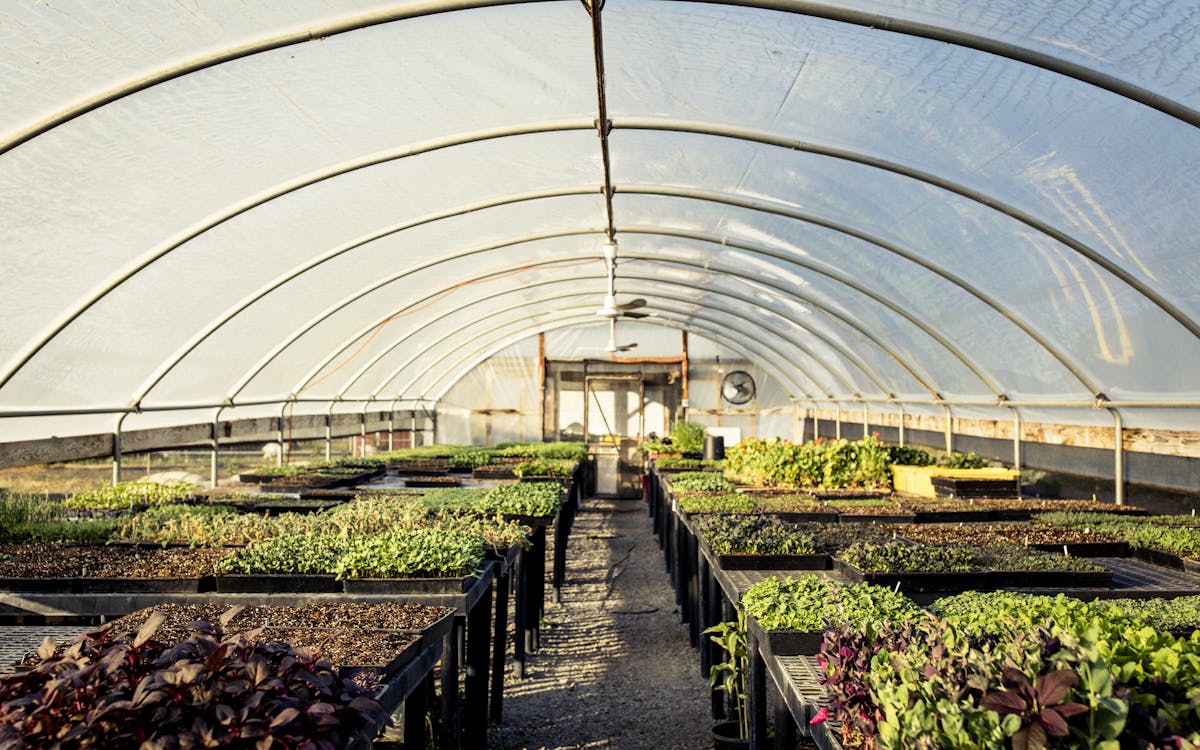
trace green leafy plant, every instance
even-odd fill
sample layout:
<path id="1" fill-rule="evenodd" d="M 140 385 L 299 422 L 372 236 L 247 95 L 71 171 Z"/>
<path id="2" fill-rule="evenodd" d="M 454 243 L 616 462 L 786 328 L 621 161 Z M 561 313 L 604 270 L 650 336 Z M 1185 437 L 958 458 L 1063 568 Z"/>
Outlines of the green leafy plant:
<path id="1" fill-rule="evenodd" d="M 701 517 L 697 522 L 698 530 L 713 552 L 719 555 L 735 554 L 784 555 L 811 554 L 816 552 L 813 535 L 795 524 L 785 523 L 772 516 L 738 516 L 715 515 Z"/>
<path id="2" fill-rule="evenodd" d="M 934 463 L 932 456 L 925 450 L 908 446 L 888 446 L 887 449 L 889 461 L 893 464 L 911 466 L 928 466 Z"/>
<path id="3" fill-rule="evenodd" d="M 889 450 L 872 435 L 857 441 L 816 439 L 803 445 L 776 438 L 772 440 L 744 439 L 726 451 L 726 470 L 731 476 L 746 483 L 767 486 L 841 488 L 846 487 L 891 488 L 890 457 Z"/>
<path id="4" fill-rule="evenodd" d="M 552 516 L 558 513 L 564 499 L 564 490 L 559 483 L 517 483 L 499 485 L 487 491 L 480 503 L 480 509 L 485 512 L 538 517 Z"/>
<path id="5" fill-rule="evenodd" d="M 570 460 L 548 459 L 537 459 L 521 462 L 513 468 L 514 475 L 518 477 L 558 477 L 565 478 L 571 476 L 578 462 Z"/>
<path id="6" fill-rule="evenodd" d="M 97 630 L 77 638 L 59 655 L 49 638 L 38 651 L 40 661 L 27 672 L 0 677 L 0 746 L 8 748 L 99 748 L 269 747 L 342 748 L 354 743 L 370 743 L 386 715 L 380 703 L 365 689 L 355 684 L 352 673 L 342 673 L 307 650 L 295 649 L 283 642 L 254 642 L 254 633 L 226 638 L 219 625 L 192 622 L 193 636 L 176 644 L 153 640 L 163 615 L 151 618 L 136 634 Z"/>
<path id="7" fill-rule="evenodd" d="M 709 492 L 730 492 L 736 489 L 736 485 L 725 479 L 721 474 L 699 471 L 701 472 L 682 472 L 673 476 L 670 480 L 671 487 L 675 490 L 680 491 Z"/>
<path id="8" fill-rule="evenodd" d="M 661 456 L 654 461 L 657 469 L 665 471 L 698 471 L 708 469 L 721 471 L 725 464 L 724 460 L 712 460 L 666 456 Z"/>
<path id="9" fill-rule="evenodd" d="M 710 667 L 710 683 L 713 688 L 724 692 L 732 699 L 739 729 L 739 737 L 743 739 L 749 737 L 748 726 L 748 645 L 745 612 L 739 612 L 737 620 L 720 623 L 705 630 L 704 634 L 724 652 L 725 660 Z"/>
<path id="10" fill-rule="evenodd" d="M 904 596 L 888 588 L 866 584 L 843 584 L 813 575 L 803 575 L 796 577 L 770 577 L 756 583 L 743 595 L 742 604 L 746 612 L 754 617 L 765 630 L 798 631 L 809 632 L 822 630 L 828 624 L 848 622 L 860 627 L 868 623 L 884 621 L 904 622 L 928 617 L 924 612 Z"/>
<path id="11" fill-rule="evenodd" d="M 480 535 L 472 531 L 446 528 L 418 528 L 414 529 L 397 529 L 357 541 L 340 554 L 329 570 L 340 578 L 450 577 L 473 574 L 484 558 L 484 541 Z"/>
<path id="12" fill-rule="evenodd" d="M 159 482 L 138 481 L 134 482 L 124 482 L 76 494 L 62 501 L 65 508 L 88 510 L 115 510 L 131 508 L 139 506 L 150 506 L 178 502 L 192 495 L 196 489 L 196 485 L 185 482 Z"/>
<path id="13" fill-rule="evenodd" d="M 938 462 L 938 466 L 953 469 L 977 469 L 989 466 L 989 462 L 972 452 L 964 453 L 959 453 L 955 452 L 942 457 Z"/>
<path id="14" fill-rule="evenodd" d="M 0 542 L 43 542 L 62 541 L 85 542 L 102 542 L 108 539 L 116 525 L 116 521 L 108 519 L 81 519 L 71 518 L 63 506 L 42 496 L 18 494 L 10 495 L 0 493 Z"/>

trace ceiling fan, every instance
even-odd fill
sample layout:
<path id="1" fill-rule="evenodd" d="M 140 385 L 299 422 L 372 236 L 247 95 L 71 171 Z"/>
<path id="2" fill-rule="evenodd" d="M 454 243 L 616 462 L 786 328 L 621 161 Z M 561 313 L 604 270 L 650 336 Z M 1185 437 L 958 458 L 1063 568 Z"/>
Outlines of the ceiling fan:
<path id="1" fill-rule="evenodd" d="M 633 342 L 619 345 L 616 342 L 616 317 L 610 318 L 610 335 L 605 350 L 610 353 L 614 353 L 628 351 L 637 347 L 637 343 Z"/>
<path id="2" fill-rule="evenodd" d="M 619 317 L 638 319 L 647 317 L 647 313 L 633 312 L 647 304 L 645 298 L 638 298 L 618 304 L 616 300 L 615 289 L 616 256 L 617 248 L 615 241 L 610 241 L 603 246 L 603 254 L 604 260 L 607 270 L 607 291 L 602 306 L 596 311 L 596 315 L 614 320 Z"/>

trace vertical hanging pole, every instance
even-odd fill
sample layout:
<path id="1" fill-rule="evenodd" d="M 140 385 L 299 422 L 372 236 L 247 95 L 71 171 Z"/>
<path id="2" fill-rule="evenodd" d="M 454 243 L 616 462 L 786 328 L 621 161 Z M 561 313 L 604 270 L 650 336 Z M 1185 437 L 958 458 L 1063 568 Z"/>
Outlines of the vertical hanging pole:
<path id="1" fill-rule="evenodd" d="M 952 418 L 950 409 L 947 405 L 942 404 L 943 415 L 944 419 L 944 430 L 945 450 L 948 455 L 953 453 L 952 424 Z"/>
<path id="2" fill-rule="evenodd" d="M 438 422 L 435 401 L 434 410 L 432 411 L 427 411 L 427 415 L 430 425 L 430 432 L 431 434 L 430 445 L 438 445 Z"/>
<path id="3" fill-rule="evenodd" d="M 1124 442 L 1123 437 L 1123 421 L 1118 409 L 1109 409 L 1114 418 L 1114 501 L 1116 505 L 1121 506 L 1125 504 Z"/>
<path id="4" fill-rule="evenodd" d="M 903 404 L 899 404 L 899 426 L 898 430 L 899 434 L 898 441 L 899 446 L 904 447 L 905 445 L 905 414 Z"/>
<path id="5" fill-rule="evenodd" d="M 820 437 L 819 421 L 820 417 L 820 413 L 819 406 L 816 402 L 812 402 L 813 406 L 814 436 L 814 440 Z"/>
<path id="6" fill-rule="evenodd" d="M 865 401 L 863 404 L 863 439 L 865 440 L 869 435 L 869 418 L 868 405 Z"/>
<path id="7" fill-rule="evenodd" d="M 835 438 L 840 440 L 842 436 L 842 409 L 839 402 L 836 406 L 835 436 Z"/>
<path id="8" fill-rule="evenodd" d="M 1022 470 L 1022 426 L 1019 412 L 1016 407 L 1010 407 L 1013 414 L 1013 461 L 1014 469 L 1018 472 L 1017 487 L 1017 493 L 1019 499 L 1021 496 L 1021 483 L 1019 474 Z"/>
<path id="9" fill-rule="evenodd" d="M 120 483 L 122 460 L 122 425 L 129 412 L 123 412 L 117 420 L 113 435 L 112 474 L 112 485 L 115 486 Z"/>
<path id="10" fill-rule="evenodd" d="M 418 443 L 417 432 L 417 419 L 415 409 L 410 411 L 410 447 L 417 447 Z"/>
<path id="11" fill-rule="evenodd" d="M 804 434 L 806 426 L 803 411 L 797 398 L 790 398 L 792 407 L 793 425 L 793 442 L 801 445 L 804 441 Z"/>
<path id="12" fill-rule="evenodd" d="M 215 488 L 218 486 L 219 474 L 219 466 L 218 462 L 219 456 L 220 422 L 220 416 L 225 407 L 223 406 L 216 410 L 211 426 L 210 483 L 210 487 Z"/>

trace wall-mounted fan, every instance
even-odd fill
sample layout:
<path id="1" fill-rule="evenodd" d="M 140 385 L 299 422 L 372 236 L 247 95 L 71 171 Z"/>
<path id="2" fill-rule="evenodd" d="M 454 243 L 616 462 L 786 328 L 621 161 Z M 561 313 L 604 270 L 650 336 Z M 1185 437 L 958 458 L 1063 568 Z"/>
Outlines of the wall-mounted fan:
<path id="1" fill-rule="evenodd" d="M 746 404 L 755 397 L 755 382 L 750 374 L 740 369 L 727 373 L 721 383 L 721 394 L 725 401 L 735 405 Z"/>

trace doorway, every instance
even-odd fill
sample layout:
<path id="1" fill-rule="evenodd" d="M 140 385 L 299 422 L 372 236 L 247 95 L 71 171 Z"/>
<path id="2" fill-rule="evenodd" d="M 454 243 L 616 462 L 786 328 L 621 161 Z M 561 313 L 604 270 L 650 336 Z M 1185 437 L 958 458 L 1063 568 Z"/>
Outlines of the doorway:
<path id="1" fill-rule="evenodd" d="M 547 361 L 546 434 L 557 440 L 583 440 L 596 467 L 596 496 L 625 498 L 640 497 L 643 466 L 640 450 L 641 439 L 650 434 L 664 435 L 678 412 L 682 398 L 681 362 L 655 362 L 569 361 Z"/>

